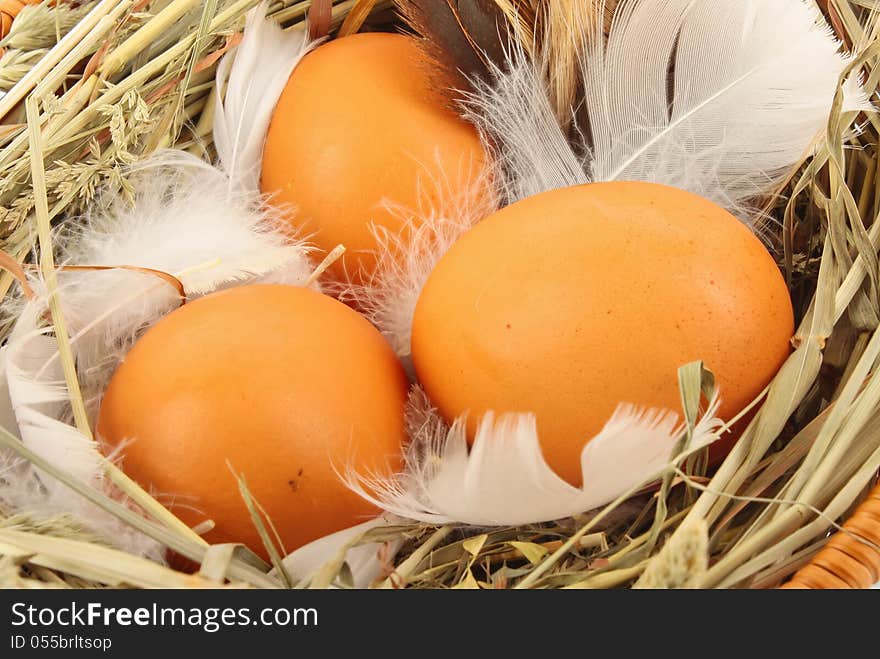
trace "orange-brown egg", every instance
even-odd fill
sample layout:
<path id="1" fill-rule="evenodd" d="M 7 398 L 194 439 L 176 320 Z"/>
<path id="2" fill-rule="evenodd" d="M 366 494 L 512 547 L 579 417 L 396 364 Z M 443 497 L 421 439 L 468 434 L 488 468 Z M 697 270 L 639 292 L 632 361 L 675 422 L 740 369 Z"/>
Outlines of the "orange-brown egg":
<path id="1" fill-rule="evenodd" d="M 363 33 L 331 41 L 307 55 L 294 70 L 274 112 L 264 150 L 261 186 L 277 205 L 291 208 L 291 223 L 325 252 L 343 243 L 348 251 L 331 269 L 338 278 L 346 273 L 358 280 L 370 275 L 375 269 L 377 244 L 373 226 L 399 232 L 409 218 L 400 210 L 436 207 L 445 199 L 468 194 L 484 166 L 484 153 L 476 130 L 449 109 L 449 99 L 444 97 L 442 73 L 428 61 L 414 38 L 397 34 Z"/>
<path id="2" fill-rule="evenodd" d="M 685 363 L 702 359 L 717 377 L 723 403 L 719 415 L 730 419 L 760 393 L 787 357 L 793 328 L 793 312 L 786 285 L 772 257 L 750 230 L 725 210 L 704 199 L 676 189 L 648 183 L 614 182 L 561 189 L 528 198 L 495 213 L 466 234 L 441 260 L 423 288 L 415 313 L 412 338 L 413 360 L 420 382 L 447 419 L 468 412 L 470 432 L 484 411 L 535 413 L 543 451 L 551 467 L 572 484 L 581 483 L 579 456 L 584 443 L 599 431 L 620 402 L 680 411 L 677 369 Z"/>
<path id="3" fill-rule="evenodd" d="M 266 555 L 231 470 L 244 476 L 253 495 L 266 510 L 288 550 L 371 517 L 377 510 L 347 489 L 336 472 L 350 466 L 362 473 L 387 473 L 400 467 L 404 428 L 403 414 L 408 384 L 402 368 L 385 340 L 366 320 L 336 300 L 305 288 L 256 285 L 229 289 L 192 302 L 165 317 L 139 340 L 111 379 L 99 413 L 98 432 L 111 448 L 122 447 L 124 471 L 147 489 L 162 494 L 179 517 L 192 526 L 210 517 L 217 525 L 206 537 L 210 542 L 242 542 L 262 555 Z"/>

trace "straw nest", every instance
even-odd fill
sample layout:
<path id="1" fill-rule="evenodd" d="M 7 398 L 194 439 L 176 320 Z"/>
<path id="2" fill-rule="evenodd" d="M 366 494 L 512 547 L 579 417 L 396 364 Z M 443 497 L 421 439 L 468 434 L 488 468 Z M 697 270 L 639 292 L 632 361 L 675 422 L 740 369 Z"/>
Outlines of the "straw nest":
<path id="1" fill-rule="evenodd" d="M 873 378 L 880 356 L 878 277 L 880 257 L 880 178 L 877 171 L 878 116 L 855 117 L 862 130 L 852 131 L 854 116 L 844 116 L 838 103 L 829 121 L 828 141 L 817 146 L 777 197 L 769 201 L 767 232 L 788 280 L 799 324 L 793 353 L 767 391 L 762 405 L 722 467 L 708 476 L 700 459 L 668 472 L 659 487 L 648 487 L 580 518 L 526 528 L 481 530 L 413 525 L 371 530 L 354 542 L 402 543 L 394 558 L 385 560 L 378 587 L 534 588 L 687 587 L 775 587 L 821 551 L 872 486 L 880 466 L 880 380 Z M 210 158 L 214 68 L 220 56 L 234 43 L 253 0 L 170 1 L 88 0 L 77 4 L 49 3 L 25 8 L 2 43 L 0 117 L 0 218 L 7 267 L 53 268 L 50 227 L 81 210 L 103 184 L 124 184 L 124 167 L 168 145 Z M 81 486 L 58 468 L 42 463 L 5 430 L 0 436 L 7 460 L 29 459 L 100 506 L 202 566 L 197 574 L 188 574 L 102 544 L 73 517 L 40 518 L 0 501 L 0 586 L 27 587 L 261 587 L 350 585 L 352 576 L 341 555 L 303 584 L 242 550 L 208 546 L 147 495 L 118 475 L 115 481 L 147 515 Z M 871 95 L 880 87 L 880 12 L 867 0 L 817 0 L 837 33 L 859 55 L 852 68 L 862 70 Z M 396 19 L 385 0 L 335 2 L 330 27 L 343 33 L 386 27 Z M 286 27 L 302 22 L 311 2 L 272 2 L 269 14 Z M 0 275 L 0 294 L 17 294 L 12 273 Z M 880 549 L 864 536 L 849 536 L 870 552 Z M 38 245 L 43 258 L 32 264 L 30 256 Z M 698 372 L 685 386 L 700 387 Z M 242 492 L 259 521 L 243 482 Z"/>

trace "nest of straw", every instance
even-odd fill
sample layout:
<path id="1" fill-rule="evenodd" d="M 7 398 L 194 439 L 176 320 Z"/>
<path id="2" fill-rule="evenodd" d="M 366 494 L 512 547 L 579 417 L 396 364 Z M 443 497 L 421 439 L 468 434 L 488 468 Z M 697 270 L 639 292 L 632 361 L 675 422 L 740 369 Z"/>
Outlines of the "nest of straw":
<path id="1" fill-rule="evenodd" d="M 877 171 L 878 115 L 860 117 L 864 130 L 855 132 L 836 104 L 827 135 L 768 206 L 768 234 L 788 281 L 799 324 L 793 353 L 770 386 L 763 403 L 725 462 L 711 475 L 697 459 L 666 475 L 659 488 L 626 496 L 584 517 L 530 527 L 489 530 L 416 524 L 370 530 L 355 543 L 394 543 L 400 547 L 374 586 L 424 588 L 775 587 L 813 559 L 866 496 L 880 467 L 880 380 L 874 377 L 880 353 L 880 267 L 880 178 Z M 27 7 L 0 46 L 0 158 L 0 224 L 3 251 L 13 258 L 7 267 L 53 268 L 51 227 L 78 213 L 104 184 L 125 185 L 125 166 L 170 145 L 210 158 L 215 66 L 243 28 L 244 15 L 258 0 L 138 2 L 131 0 L 87 0 Z M 58 587 L 347 587 L 352 577 L 341 555 L 303 584 L 247 555 L 205 546 L 165 514 L 166 525 L 148 524 L 143 515 L 70 481 L 72 489 L 202 566 L 194 575 L 105 546 L 73 517 L 37 518 L 0 504 L 0 587 Z M 859 54 L 852 68 L 863 70 L 870 95 L 880 88 L 880 13 L 863 0 L 816 0 L 841 39 Z M 396 19 L 385 0 L 346 0 L 334 3 L 330 27 L 344 34 L 363 29 L 385 29 Z M 268 14 L 287 27 L 303 21 L 311 2 L 274 1 Z M 5 432 L 0 440 L 9 453 L 32 460 L 54 478 L 69 482 L 63 470 L 43 463 Z M 14 295 L 13 274 L 0 274 L 0 296 Z M 162 507 L 143 493 L 134 502 L 154 514 Z M 857 540 L 873 551 L 880 549 L 863 535 Z M 4 339 L 13 320 L 6 318 L 0 332 Z M 36 246 L 41 260 L 31 263 Z"/>

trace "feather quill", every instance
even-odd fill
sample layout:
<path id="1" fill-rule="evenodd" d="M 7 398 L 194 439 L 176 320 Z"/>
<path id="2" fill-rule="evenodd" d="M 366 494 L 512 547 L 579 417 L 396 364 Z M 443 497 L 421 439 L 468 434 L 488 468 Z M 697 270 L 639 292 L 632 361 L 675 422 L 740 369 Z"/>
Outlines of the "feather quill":
<path id="1" fill-rule="evenodd" d="M 628 490 L 657 479 L 673 458 L 684 457 L 670 455 L 684 429 L 673 412 L 642 410 L 623 404 L 598 435 L 586 443 L 581 455 L 582 487 L 576 487 L 558 477 L 544 459 L 533 414 L 505 414 L 496 419 L 490 412 L 482 418 L 469 451 L 464 418 L 459 418 L 447 428 L 420 389 L 415 389 L 409 407 L 411 442 L 404 471 L 395 477 L 386 478 L 349 472 L 345 478 L 351 489 L 386 512 L 430 524 L 464 523 L 479 526 L 523 525 L 570 517 L 603 506 Z M 695 428 L 690 452 L 701 449 L 716 440 L 721 423 L 715 416 L 720 403 L 716 395 Z"/>

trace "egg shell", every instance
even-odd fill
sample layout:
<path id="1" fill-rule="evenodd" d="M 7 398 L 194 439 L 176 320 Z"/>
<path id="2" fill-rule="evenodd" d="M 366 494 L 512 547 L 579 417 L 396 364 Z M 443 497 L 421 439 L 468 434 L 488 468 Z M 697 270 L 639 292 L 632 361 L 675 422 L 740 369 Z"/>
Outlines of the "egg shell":
<path id="1" fill-rule="evenodd" d="M 101 406 L 97 428 L 109 451 L 121 448 L 125 473 L 169 503 L 173 512 L 191 526 L 212 518 L 217 527 L 205 536 L 211 542 L 243 542 L 262 556 L 267 557 L 238 489 L 233 471 L 244 476 L 253 495 L 269 514 L 288 551 L 373 516 L 378 511 L 346 488 L 337 472 L 352 467 L 363 473 L 390 473 L 400 468 L 408 380 L 386 341 L 366 320 L 336 300 L 308 289 L 288 286 L 253 285 L 231 289 L 194 301 L 166 316 L 139 340 L 113 376 Z"/>
<path id="2" fill-rule="evenodd" d="M 680 411 L 677 368 L 700 359 L 715 373 L 722 397 L 721 418 L 730 418 L 753 400 L 767 385 L 789 353 L 794 317 L 786 285 L 771 255 L 749 229 L 728 212 L 706 200 L 683 191 L 650 183 L 614 182 L 566 188 L 527 198 L 494 214 L 463 236 L 439 262 L 423 289 L 415 311 L 412 339 L 413 362 L 420 382 L 447 420 L 467 412 L 470 435 L 483 412 L 535 412 L 543 451 L 550 466 L 573 485 L 581 483 L 580 453 L 585 443 L 601 429 L 620 402 Z"/>
<path id="3" fill-rule="evenodd" d="M 347 254 L 330 269 L 338 279 L 347 275 L 360 282 L 375 270 L 377 243 L 373 227 L 383 227 L 396 234 L 408 222 L 407 211 L 441 207 L 444 199 L 464 195 L 480 182 L 485 156 L 476 130 L 449 109 L 449 100 L 442 95 L 443 75 L 427 59 L 414 38 L 397 34 L 365 33 L 334 40 L 309 53 L 294 70 L 273 114 L 264 150 L 261 187 L 275 205 L 290 209 L 290 224 L 326 252 L 343 243 Z"/>

